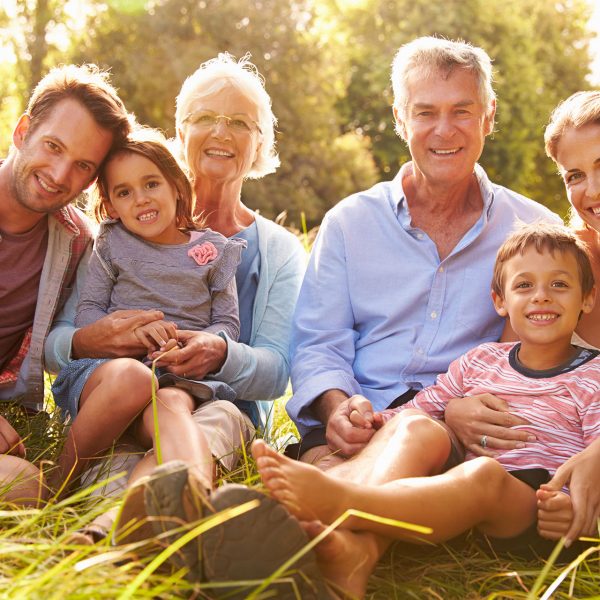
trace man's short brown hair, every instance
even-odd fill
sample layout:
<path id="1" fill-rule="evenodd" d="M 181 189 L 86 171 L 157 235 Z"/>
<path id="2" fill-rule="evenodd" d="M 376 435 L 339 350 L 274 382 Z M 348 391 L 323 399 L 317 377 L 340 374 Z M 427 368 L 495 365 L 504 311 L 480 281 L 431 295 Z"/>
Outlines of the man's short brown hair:
<path id="1" fill-rule="evenodd" d="M 29 131 L 32 132 L 47 116 L 58 102 L 67 99 L 73 99 L 79 102 L 90 112 L 97 124 L 114 134 L 112 147 L 121 145 L 131 130 L 130 117 L 125 108 L 115 89 L 109 82 L 109 74 L 99 69 L 96 65 L 86 64 L 79 66 L 70 64 L 53 68 L 36 86 L 30 98 L 26 111 L 30 118 L 30 124 Z"/>
<path id="2" fill-rule="evenodd" d="M 539 222 L 525 225 L 510 235 L 497 252 L 492 282 L 492 289 L 499 297 L 504 298 L 504 269 L 506 262 L 518 254 L 523 255 L 528 248 L 533 247 L 540 254 L 544 251 L 555 253 L 570 253 L 575 258 L 578 268 L 583 297 L 587 296 L 592 290 L 595 284 L 593 272 L 586 246 L 575 234 L 572 230 L 562 225 Z"/>

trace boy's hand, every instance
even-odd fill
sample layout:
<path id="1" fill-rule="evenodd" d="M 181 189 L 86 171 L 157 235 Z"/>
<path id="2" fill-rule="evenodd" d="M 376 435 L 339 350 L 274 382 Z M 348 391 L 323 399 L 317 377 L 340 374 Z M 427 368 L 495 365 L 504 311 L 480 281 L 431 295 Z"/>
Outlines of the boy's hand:
<path id="1" fill-rule="evenodd" d="M 374 413 L 373 418 L 373 425 L 376 430 L 380 429 L 397 414 L 398 414 L 396 410 L 392 409 L 387 409 L 382 411 Z"/>
<path id="2" fill-rule="evenodd" d="M 355 427 L 366 429 L 372 429 L 374 426 L 374 412 L 371 402 L 366 398 L 356 394 L 349 399 L 349 419 L 351 424 Z"/>
<path id="3" fill-rule="evenodd" d="M 568 537 L 568 533 L 573 519 L 573 506 L 570 497 L 562 491 L 558 491 L 550 488 L 547 484 L 543 484 L 536 492 L 538 511 L 538 520 L 537 527 L 539 535 L 547 539 L 553 540 L 557 540 L 564 536 L 567 537 L 565 545 L 568 547 L 574 539 Z"/>
<path id="4" fill-rule="evenodd" d="M 25 458 L 26 454 L 25 447 L 19 435 L 18 434 L 5 418 L 0 416 L 0 454 L 13 454 Z"/>
<path id="5" fill-rule="evenodd" d="M 166 346 L 170 340 L 176 340 L 177 334 L 177 327 L 175 323 L 162 320 L 156 320 L 136 328 L 134 331 L 136 337 L 147 349 L 149 354 L 157 350 Z"/>
<path id="6" fill-rule="evenodd" d="M 554 490 L 560 490 L 563 486 L 568 485 L 570 491 L 574 514 L 572 522 L 566 537 L 573 540 L 582 535 L 598 535 L 598 519 L 600 515 L 600 464 L 600 438 L 597 438 L 584 450 L 572 457 L 559 467 L 551 480 L 545 487 Z"/>

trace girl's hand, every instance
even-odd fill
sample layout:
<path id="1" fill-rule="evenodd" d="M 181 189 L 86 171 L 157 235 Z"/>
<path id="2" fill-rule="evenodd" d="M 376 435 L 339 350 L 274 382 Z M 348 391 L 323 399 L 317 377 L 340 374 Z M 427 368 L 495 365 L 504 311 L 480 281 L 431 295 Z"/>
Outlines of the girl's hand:
<path id="1" fill-rule="evenodd" d="M 170 372 L 183 377 L 199 380 L 203 379 L 207 374 L 220 370 L 227 356 L 227 345 L 224 339 L 219 336 L 208 333 L 183 330 L 177 332 L 177 339 L 181 347 L 172 350 L 157 362 L 157 366 L 165 367 Z M 152 353 L 150 357 L 153 360 L 166 350 L 162 347 L 160 351 Z"/>
<path id="2" fill-rule="evenodd" d="M 156 320 L 136 328 L 134 331 L 136 337 L 147 349 L 149 353 L 164 347 L 171 340 L 176 340 L 177 334 L 177 327 L 175 323 L 162 320 Z"/>
<path id="3" fill-rule="evenodd" d="M 600 438 L 598 438 L 584 450 L 572 457 L 559 467 L 551 480 L 545 487 L 551 490 L 559 490 L 568 483 L 572 501 L 574 517 L 566 537 L 569 540 L 574 540 L 583 535 L 598 536 L 598 519 L 600 515 Z"/>
<path id="4" fill-rule="evenodd" d="M 535 441 L 535 437 L 529 431 L 510 429 L 515 426 L 529 424 L 526 420 L 511 414 L 505 401 L 489 393 L 450 400 L 445 411 L 445 421 L 456 434 L 462 444 L 476 455 L 495 457 L 495 449 L 506 449 L 523 448 L 526 441 Z"/>

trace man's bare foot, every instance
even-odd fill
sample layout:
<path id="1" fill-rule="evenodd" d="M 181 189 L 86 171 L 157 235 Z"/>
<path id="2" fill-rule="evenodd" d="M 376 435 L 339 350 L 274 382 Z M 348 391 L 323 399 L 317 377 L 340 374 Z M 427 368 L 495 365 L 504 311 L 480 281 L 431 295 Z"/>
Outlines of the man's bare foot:
<path id="1" fill-rule="evenodd" d="M 359 599 L 364 597 L 369 577 L 375 567 L 383 549 L 380 548 L 374 535 L 367 532 L 356 532 L 348 530 L 334 530 L 314 548 L 320 570 L 332 589 L 332 597 L 336 598 Z M 325 527 L 320 521 L 304 521 L 300 523 L 311 540 L 324 531 Z"/>
<path id="2" fill-rule="evenodd" d="M 303 521 L 317 520 L 327 524 L 331 523 L 349 508 L 361 508 L 353 505 L 352 485 L 341 480 L 330 476 L 313 466 L 299 461 L 292 460 L 276 452 L 261 440 L 255 440 L 252 445 L 252 452 L 263 482 L 273 497 L 284 505 L 294 516 Z"/>
<path id="3" fill-rule="evenodd" d="M 543 485 L 536 491 L 538 511 L 538 532 L 542 537 L 553 540 L 557 540 L 566 535 L 569 530 L 574 515 L 573 508 L 570 496 L 561 491 L 553 490 Z M 570 545 L 570 540 L 568 540 L 566 545 Z"/>

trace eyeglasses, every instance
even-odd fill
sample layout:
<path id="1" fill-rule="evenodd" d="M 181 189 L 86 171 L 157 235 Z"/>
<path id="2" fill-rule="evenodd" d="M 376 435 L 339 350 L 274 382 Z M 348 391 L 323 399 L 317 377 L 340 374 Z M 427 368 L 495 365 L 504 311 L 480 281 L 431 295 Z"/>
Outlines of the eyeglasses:
<path id="1" fill-rule="evenodd" d="M 219 120 L 223 119 L 228 129 L 237 133 L 250 133 L 255 130 L 262 134 L 260 127 L 254 120 L 247 116 L 241 115 L 233 117 L 226 115 L 220 115 L 208 110 L 199 110 L 201 111 L 192 112 L 185 116 L 181 123 L 188 122 L 203 128 L 212 128 L 218 124 Z"/>

